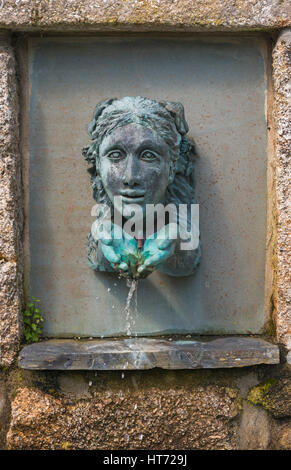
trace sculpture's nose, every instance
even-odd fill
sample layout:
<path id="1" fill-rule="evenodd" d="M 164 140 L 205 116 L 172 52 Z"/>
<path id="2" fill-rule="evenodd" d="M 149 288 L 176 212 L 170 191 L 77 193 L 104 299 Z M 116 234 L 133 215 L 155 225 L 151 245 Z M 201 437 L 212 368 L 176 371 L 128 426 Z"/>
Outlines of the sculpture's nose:
<path id="1" fill-rule="evenodd" d="M 138 167 L 138 163 L 133 155 L 129 155 L 127 158 L 126 166 L 123 177 L 123 183 L 128 186 L 132 187 L 136 185 L 139 185 L 140 181 L 140 172 Z"/>

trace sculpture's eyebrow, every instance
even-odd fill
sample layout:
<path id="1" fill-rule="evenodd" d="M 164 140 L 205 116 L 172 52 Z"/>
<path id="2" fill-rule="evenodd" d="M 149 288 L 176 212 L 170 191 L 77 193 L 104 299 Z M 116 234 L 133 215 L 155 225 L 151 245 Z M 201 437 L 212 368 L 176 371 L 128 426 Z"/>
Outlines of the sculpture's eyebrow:
<path id="1" fill-rule="evenodd" d="M 162 145 L 157 142 L 153 142 L 153 141 L 149 139 L 145 139 L 147 140 L 142 141 L 138 148 L 137 147 L 137 151 L 141 151 L 147 149 L 155 151 L 160 150 L 162 150 Z"/>

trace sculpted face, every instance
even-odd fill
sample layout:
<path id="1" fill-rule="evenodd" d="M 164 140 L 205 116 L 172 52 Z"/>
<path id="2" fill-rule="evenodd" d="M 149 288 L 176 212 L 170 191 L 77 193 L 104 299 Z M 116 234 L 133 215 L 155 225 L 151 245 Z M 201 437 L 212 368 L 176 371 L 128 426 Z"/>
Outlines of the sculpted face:
<path id="1" fill-rule="evenodd" d="M 146 204 L 156 204 L 164 201 L 165 193 L 169 183 L 170 173 L 170 163 L 171 159 L 167 145 L 159 136 L 156 132 L 142 125 L 132 123 L 125 126 L 116 128 L 112 133 L 104 138 L 99 148 L 99 169 L 104 188 L 111 202 L 114 203 L 114 196 L 121 196 L 123 208 L 127 205 L 132 204 L 139 204 L 145 213 Z M 122 207 L 116 207 L 120 212 Z"/>

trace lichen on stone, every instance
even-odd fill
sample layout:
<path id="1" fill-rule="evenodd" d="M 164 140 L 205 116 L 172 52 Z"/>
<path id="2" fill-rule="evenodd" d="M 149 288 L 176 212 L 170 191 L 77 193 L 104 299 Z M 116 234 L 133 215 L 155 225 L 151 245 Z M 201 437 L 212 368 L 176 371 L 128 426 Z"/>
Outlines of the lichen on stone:
<path id="1" fill-rule="evenodd" d="M 260 405 L 265 409 L 275 418 L 287 418 L 291 417 L 291 386 L 290 373 L 288 375 L 279 379 L 274 378 L 270 378 L 261 384 L 251 389 L 248 396 L 248 400 L 255 405 Z"/>
<path id="2" fill-rule="evenodd" d="M 252 404 L 257 405 L 261 405 L 265 407 L 266 408 L 268 408 L 268 401 L 266 398 L 267 394 L 272 386 L 273 385 L 277 382 L 277 380 L 272 378 L 271 378 L 269 379 L 268 379 L 263 383 L 251 389 L 250 393 L 249 391 L 248 399 Z"/>

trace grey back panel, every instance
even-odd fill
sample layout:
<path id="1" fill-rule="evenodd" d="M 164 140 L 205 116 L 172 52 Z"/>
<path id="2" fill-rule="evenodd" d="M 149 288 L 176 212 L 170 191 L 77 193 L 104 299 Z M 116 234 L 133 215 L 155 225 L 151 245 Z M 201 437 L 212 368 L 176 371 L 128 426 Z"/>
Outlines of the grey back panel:
<path id="1" fill-rule="evenodd" d="M 81 150 L 89 141 L 86 130 L 96 104 L 107 97 L 138 96 L 183 102 L 190 129 L 189 136 L 195 139 L 198 156 L 196 166 L 197 196 L 200 207 L 200 225 L 202 245 L 202 260 L 196 276 L 186 278 L 173 278 L 157 273 L 140 282 L 138 288 L 138 310 L 134 332 L 138 334 L 182 333 L 191 332 L 207 334 L 230 333 L 261 333 L 263 328 L 264 317 L 265 212 L 266 208 L 266 125 L 264 112 L 266 88 L 262 42 L 255 39 L 203 39 L 97 38 L 73 40 L 72 39 L 31 39 L 30 46 L 30 252 L 31 259 L 30 284 L 31 294 L 41 299 L 45 320 L 45 334 L 49 336 L 110 336 L 124 334 L 126 321 L 124 309 L 128 286 L 113 274 L 95 273 L 86 264 L 86 237 L 94 220 L 90 213 L 94 203 L 86 164 L 81 155 Z"/>

